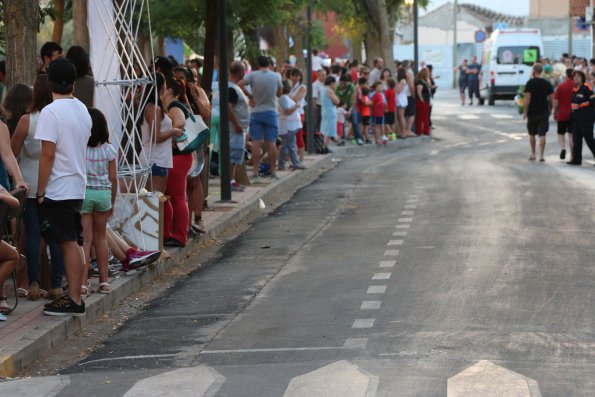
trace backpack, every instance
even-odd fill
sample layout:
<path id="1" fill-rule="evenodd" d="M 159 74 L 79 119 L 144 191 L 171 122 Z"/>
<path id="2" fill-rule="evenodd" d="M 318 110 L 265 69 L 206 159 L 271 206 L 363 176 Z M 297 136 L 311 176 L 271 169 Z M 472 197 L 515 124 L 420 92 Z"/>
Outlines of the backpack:
<path id="1" fill-rule="evenodd" d="M 320 154 L 328 154 L 329 150 L 327 146 L 326 146 L 324 142 L 324 138 L 323 134 L 319 133 L 315 133 L 314 138 L 314 147 L 315 153 Z"/>

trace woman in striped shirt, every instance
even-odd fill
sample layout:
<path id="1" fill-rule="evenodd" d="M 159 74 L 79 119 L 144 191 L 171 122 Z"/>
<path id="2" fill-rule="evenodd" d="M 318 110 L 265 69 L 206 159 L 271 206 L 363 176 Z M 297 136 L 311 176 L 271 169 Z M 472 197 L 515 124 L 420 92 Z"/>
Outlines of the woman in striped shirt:
<path id="1" fill-rule="evenodd" d="M 85 256 L 85 269 L 83 273 L 82 288 L 81 294 L 88 294 L 89 290 L 87 279 L 90 262 L 90 253 L 91 245 L 94 245 L 99 274 L 99 283 L 98 292 L 106 294 L 112 292 L 108 280 L 108 247 L 106 235 L 107 220 L 112 215 L 117 189 L 116 163 L 117 151 L 109 142 L 109 133 L 105 117 L 98 109 L 88 108 L 93 124 L 87 148 L 87 181 L 85 197 L 82 207 L 83 245 Z"/>

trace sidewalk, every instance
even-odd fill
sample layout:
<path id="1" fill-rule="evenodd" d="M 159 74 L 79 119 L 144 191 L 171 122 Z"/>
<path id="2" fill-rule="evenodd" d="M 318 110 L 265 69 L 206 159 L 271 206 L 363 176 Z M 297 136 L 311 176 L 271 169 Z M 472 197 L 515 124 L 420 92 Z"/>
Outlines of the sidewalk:
<path id="1" fill-rule="evenodd" d="M 131 294 L 140 290 L 169 268 L 185 260 L 202 245 L 219 236 L 226 230 L 241 222 L 249 219 L 261 210 L 260 199 L 269 208 L 276 206 L 287 200 L 294 192 L 310 183 L 335 166 L 331 154 L 323 156 L 315 155 L 305 157 L 306 170 L 279 172 L 280 179 L 276 181 L 265 179 L 260 180 L 257 184 L 247 187 L 244 192 L 234 193 L 231 198 L 238 203 L 217 203 L 220 197 L 220 182 L 218 178 L 209 180 L 209 209 L 203 212 L 206 234 L 199 240 L 190 240 L 184 249 L 166 249 L 170 258 L 162 259 L 156 263 L 133 274 L 116 276 L 111 282 L 112 292 L 107 295 L 94 293 L 85 299 L 86 309 L 86 317 L 54 317 L 43 315 L 42 308 L 48 300 L 30 301 L 20 297 L 17 309 L 8 316 L 8 320 L 0 323 L 0 377 L 12 377 L 36 360 L 44 356 L 78 330 L 84 329 L 88 323 L 98 319 Z M 96 287 L 97 280 L 92 278 L 92 288 Z M 9 292 L 8 281 L 5 287 Z"/>

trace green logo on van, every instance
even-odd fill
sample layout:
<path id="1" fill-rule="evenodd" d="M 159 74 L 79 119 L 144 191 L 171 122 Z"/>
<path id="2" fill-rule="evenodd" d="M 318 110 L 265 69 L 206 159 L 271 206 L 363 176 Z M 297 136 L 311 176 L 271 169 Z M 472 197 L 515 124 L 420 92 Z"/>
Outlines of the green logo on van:
<path id="1" fill-rule="evenodd" d="M 523 55 L 523 63 L 527 63 L 532 64 L 538 61 L 538 53 L 537 49 L 525 49 Z"/>

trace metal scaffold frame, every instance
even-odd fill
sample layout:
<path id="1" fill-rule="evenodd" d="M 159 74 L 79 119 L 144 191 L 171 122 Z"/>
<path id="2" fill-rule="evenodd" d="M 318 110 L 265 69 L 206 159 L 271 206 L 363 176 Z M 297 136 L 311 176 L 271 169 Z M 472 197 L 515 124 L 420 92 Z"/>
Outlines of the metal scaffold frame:
<path id="1" fill-rule="evenodd" d="M 95 106 L 104 113 L 108 121 L 111 142 L 119 151 L 117 168 L 119 184 L 119 194 L 134 195 L 134 200 L 120 200 L 116 212 L 122 214 L 130 214 L 138 204 L 140 195 L 145 194 L 144 189 L 150 175 L 150 159 L 153 144 L 142 150 L 141 124 L 143 120 L 143 111 L 148 99 L 148 95 L 154 84 L 154 71 L 146 62 L 138 45 L 141 27 L 148 25 L 149 37 L 152 37 L 149 4 L 149 0 L 95 0 L 89 2 L 89 27 L 91 44 L 90 59 L 96 83 L 95 98 Z M 140 223 L 134 226 L 141 232 L 133 240 L 143 239 L 144 234 Z M 140 246 L 145 246 L 142 241 L 135 241 Z M 151 45 L 151 58 L 153 58 L 153 49 Z M 120 228 L 121 224 L 111 225 Z M 159 94 L 154 89 L 155 97 Z M 150 131 L 154 135 L 154 127 Z"/>

